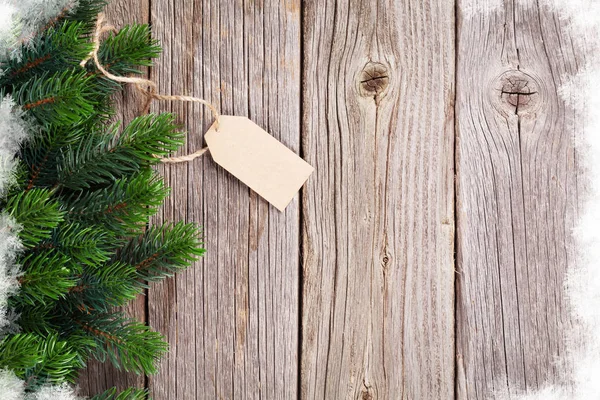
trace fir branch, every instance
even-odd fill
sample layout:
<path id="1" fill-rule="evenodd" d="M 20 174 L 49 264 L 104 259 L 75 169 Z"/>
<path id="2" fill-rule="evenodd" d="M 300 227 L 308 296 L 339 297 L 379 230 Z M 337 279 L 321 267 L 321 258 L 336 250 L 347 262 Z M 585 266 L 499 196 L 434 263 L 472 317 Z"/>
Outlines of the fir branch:
<path id="1" fill-rule="evenodd" d="M 51 28 L 42 35 L 36 37 L 28 43 L 21 45 L 21 57 L 8 59 L 3 67 L 4 71 L 0 81 L 0 86 L 6 86 L 17 87 L 37 75 L 42 74 L 46 71 L 59 71 L 78 67 L 81 60 L 87 56 L 94 46 L 82 37 L 86 34 L 82 22 L 67 22 L 55 28 Z"/>
<path id="2" fill-rule="evenodd" d="M 100 225 L 105 229 L 113 232 L 115 236 L 128 236 L 140 233 L 147 223 L 149 216 L 153 215 L 170 191 L 165 186 L 162 178 L 151 169 L 147 168 L 132 176 L 118 179 L 108 186 L 99 190 L 76 192 L 64 199 L 65 206 L 68 210 L 68 219 L 87 224 Z"/>
<path id="3" fill-rule="evenodd" d="M 74 262 L 72 266 L 80 264 L 94 267 L 102 264 L 111 258 L 116 240 L 111 233 L 95 226 L 86 226 L 76 223 L 64 223 L 52 232 L 51 237 L 37 245 L 32 250 L 39 252 L 50 249 L 54 249 L 69 257 Z M 81 268 L 76 269 L 72 267 L 72 271 L 76 273 L 81 273 Z"/>
<path id="4" fill-rule="evenodd" d="M 94 94 L 90 87 L 90 78 L 80 68 L 75 70 L 67 70 L 53 74 L 45 72 L 39 76 L 35 76 L 15 90 L 13 96 L 18 104 L 36 118 L 40 125 L 47 126 L 51 124 L 68 125 L 80 123 L 93 114 L 95 103 L 91 100 Z"/>
<path id="5" fill-rule="evenodd" d="M 129 301 L 135 299 L 138 294 L 142 293 L 143 289 L 136 281 L 137 277 L 136 270 L 132 265 L 116 262 L 99 268 L 86 268 L 76 285 L 70 288 L 67 299 L 69 304 L 72 304 L 75 309 L 82 311 L 92 311 L 109 312 L 112 307 L 123 305 Z"/>
<path id="6" fill-rule="evenodd" d="M 127 175 L 135 173 L 144 168 L 159 162 L 159 157 L 163 157 L 175 150 L 183 143 L 183 133 L 177 130 L 173 123 L 174 117 L 168 113 L 159 115 L 147 115 L 134 119 L 117 138 L 117 125 L 110 128 L 104 134 L 85 137 L 78 146 L 70 146 L 64 151 L 62 160 L 58 166 L 58 180 L 56 186 L 73 190 L 87 189 L 94 185 L 106 184 Z"/>
<path id="7" fill-rule="evenodd" d="M 201 233 L 197 226 L 190 224 L 178 223 L 173 225 L 169 224 L 158 227 L 152 226 L 140 236 L 129 241 L 114 259 L 134 266 L 141 281 L 156 281 L 172 275 L 176 272 L 186 268 L 204 254 L 204 249 L 200 248 L 202 243 L 200 237 Z"/>
<path id="8" fill-rule="evenodd" d="M 29 44 L 20 50 L 20 59 L 3 60 L 0 93 L 10 93 L 33 123 L 33 138 L 21 146 L 16 176 L 17 184 L 1 206 L 23 226 L 21 235 L 27 247 L 18 260 L 23 266 L 20 293 L 8 299 L 8 305 L 21 315 L 19 322 L 23 334 L 9 334 L 0 341 L 0 367 L 12 368 L 27 382 L 28 390 L 50 383 L 72 381 L 86 360 L 92 356 L 137 373 L 155 373 L 157 361 L 168 347 L 160 335 L 144 325 L 112 311 L 112 307 L 122 305 L 142 292 L 148 281 L 160 279 L 186 267 L 203 254 L 199 230 L 192 225 L 180 224 L 151 228 L 142 233 L 149 216 L 155 212 L 168 192 L 159 176 L 149 168 L 183 144 L 184 133 L 178 131 L 170 114 L 137 118 L 120 132 L 118 125 L 106 128 L 108 118 L 115 113 L 110 97 L 121 86 L 97 74 L 95 66 L 90 63 L 83 69 L 77 63 L 90 52 L 89 34 L 104 2 L 100 0 L 79 0 L 77 9 L 66 8 L 44 26 L 43 20 L 30 28 Z M 139 67 L 149 66 L 160 50 L 147 25 L 135 25 L 108 36 L 100 46 L 99 59 L 114 75 L 139 74 Z M 143 400 L 148 394 L 143 390 L 129 389 L 121 393 L 112 390 L 96 396 L 95 400 Z"/>
<path id="9" fill-rule="evenodd" d="M 42 32 L 46 32 L 52 29 L 53 28 L 65 19 L 68 15 L 73 13 L 74 12 L 73 8 L 70 4 L 66 6 L 57 14 L 57 15 L 49 20 L 45 25 L 42 31 Z M 77 5 L 77 2 L 73 4 Z"/>
<path id="10" fill-rule="evenodd" d="M 80 356 L 71 346 L 77 342 L 68 343 L 59 339 L 57 335 L 52 334 L 45 337 L 32 333 L 18 334 L 7 337 L 0 341 L 0 367 L 11 369 L 19 377 L 26 380 L 29 386 L 33 387 L 47 383 L 73 382 L 79 369 L 84 365 Z"/>
<path id="11" fill-rule="evenodd" d="M 41 241 L 49 238 L 53 230 L 60 224 L 63 219 L 64 212 L 59 209 L 59 205 L 56 199 L 52 198 L 53 192 L 47 189 L 33 189 L 28 191 L 20 191 L 12 194 L 8 199 L 6 206 L 6 210 L 23 228 L 20 233 L 19 236 L 25 246 L 31 248 Z"/>
<path id="12" fill-rule="evenodd" d="M 76 8 L 70 13 L 63 15 L 64 20 L 84 22 L 87 30 L 86 33 L 91 33 L 91 32 L 95 26 L 95 22 L 98 15 L 109 2 L 105 0 L 78 0 L 78 4 Z M 60 23 L 60 20 L 56 21 Z"/>
<path id="13" fill-rule="evenodd" d="M 51 53 L 47 53 L 42 55 L 36 55 L 36 59 L 27 60 L 27 62 L 19 66 L 5 69 L 5 73 L 11 78 L 11 83 L 19 75 L 26 73 L 42 65 L 53 57 Z"/>
<path id="14" fill-rule="evenodd" d="M 47 302 L 46 304 L 37 303 L 33 305 L 28 304 L 20 300 L 20 296 L 15 296 L 10 299 L 9 303 L 15 310 L 19 316 L 18 324 L 22 332 L 33 333 L 42 336 L 47 336 L 47 335 L 57 331 L 55 324 L 53 322 L 56 312 L 56 303 L 52 303 Z"/>
<path id="15" fill-rule="evenodd" d="M 93 351 L 94 357 L 100 361 L 110 360 L 116 368 L 139 374 L 153 374 L 157 372 L 156 364 L 160 358 L 167 350 L 168 346 L 159 333 L 153 331 L 145 325 L 134 320 L 130 319 L 119 313 L 97 313 L 92 315 L 82 314 L 74 317 L 75 323 L 79 325 L 81 329 L 96 341 L 97 345 Z"/>
<path id="16" fill-rule="evenodd" d="M 141 389 L 129 388 L 119 393 L 116 388 L 111 388 L 105 392 L 97 395 L 91 398 L 90 400 L 144 400 L 149 399 L 149 394 L 147 389 Z"/>
<path id="17" fill-rule="evenodd" d="M 160 47 L 157 40 L 153 39 L 148 25 L 134 24 L 123 28 L 116 34 L 111 33 L 101 45 L 98 52 L 99 59 L 104 66 L 108 68 L 110 72 L 118 75 L 139 74 L 139 67 L 149 67 L 153 64 L 152 60 L 156 58 L 160 55 Z M 90 60 L 86 66 L 92 71 L 98 72 L 93 62 Z"/>
<path id="18" fill-rule="evenodd" d="M 79 370 L 85 366 L 84 362 L 80 356 L 72 347 L 78 343 L 71 341 L 59 340 L 58 335 L 50 335 L 41 341 L 39 350 L 42 355 L 42 360 L 33 367 L 27 369 L 25 378 L 30 388 L 34 388 L 46 384 L 59 384 L 65 382 L 74 383 L 77 377 Z"/>
<path id="19" fill-rule="evenodd" d="M 152 65 L 152 60 L 158 56 L 160 52 L 160 48 L 157 41 L 152 39 L 148 25 L 135 25 L 127 26 L 122 29 L 116 34 L 110 34 L 105 41 L 102 42 L 98 52 L 99 60 L 106 69 L 113 74 L 122 76 L 126 75 L 143 73 L 139 67 L 147 67 Z M 106 78 L 96 67 L 91 59 L 86 65 L 88 71 L 99 94 L 97 100 L 106 110 L 110 110 L 110 96 L 118 90 L 122 88 L 122 84 Z"/>
<path id="20" fill-rule="evenodd" d="M 0 368 L 8 368 L 14 371 L 20 378 L 24 378 L 27 370 L 36 365 L 42 361 L 42 356 L 40 353 L 40 336 L 30 333 L 19 334 L 8 336 L 0 341 Z"/>
<path id="21" fill-rule="evenodd" d="M 76 280 L 73 275 L 73 271 L 70 267 L 70 257 L 54 250 L 46 250 L 39 253 L 29 253 L 23 258 L 22 262 L 25 273 L 19 279 L 21 286 L 21 291 L 16 301 L 34 306 L 39 304 L 44 305 L 57 300 L 63 297 L 68 293 L 69 289 L 76 285 Z"/>
<path id="22" fill-rule="evenodd" d="M 34 135 L 30 141 L 28 141 L 21 151 L 21 158 L 29 166 L 29 176 L 26 189 L 29 190 L 34 187 L 48 187 L 55 184 L 57 177 L 57 170 L 56 165 L 58 157 L 61 155 L 61 150 L 67 146 L 75 144 L 82 140 L 84 136 L 90 135 L 90 131 L 84 127 L 68 127 L 52 125 L 46 129 L 41 130 Z"/>

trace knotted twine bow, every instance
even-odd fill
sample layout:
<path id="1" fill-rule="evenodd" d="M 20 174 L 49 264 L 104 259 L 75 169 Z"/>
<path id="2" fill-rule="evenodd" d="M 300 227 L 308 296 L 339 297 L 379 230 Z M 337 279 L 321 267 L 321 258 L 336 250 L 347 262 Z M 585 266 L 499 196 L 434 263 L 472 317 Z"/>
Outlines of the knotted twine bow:
<path id="1" fill-rule="evenodd" d="M 107 78 L 116 82 L 134 84 L 137 89 L 147 98 L 143 108 L 143 113 L 148 114 L 152 100 L 160 100 L 190 102 L 203 104 L 210 109 L 215 119 L 215 130 L 219 130 L 219 124 L 220 114 L 212 104 L 203 99 L 189 96 L 171 95 L 165 95 L 157 93 L 157 87 L 156 83 L 150 80 L 142 78 L 117 76 L 106 70 L 99 60 L 98 52 L 101 44 L 101 35 L 106 32 L 116 32 L 116 28 L 111 25 L 107 25 L 105 21 L 105 14 L 99 14 L 93 38 L 94 47 L 91 53 L 80 64 L 83 68 L 90 59 L 92 59 L 98 70 Z M 189 162 L 202 155 L 209 149 L 205 147 L 191 154 L 179 157 L 165 158 L 160 159 L 164 163 L 176 163 Z"/>

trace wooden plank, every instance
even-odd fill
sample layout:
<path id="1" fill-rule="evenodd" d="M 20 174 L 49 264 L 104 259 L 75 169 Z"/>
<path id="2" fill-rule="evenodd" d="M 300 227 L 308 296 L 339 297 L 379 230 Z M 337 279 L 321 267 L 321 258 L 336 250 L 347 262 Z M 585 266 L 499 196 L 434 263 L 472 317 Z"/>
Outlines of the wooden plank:
<path id="1" fill-rule="evenodd" d="M 184 220 L 195 221 L 205 227 L 207 255 L 190 270 L 149 290 L 149 323 L 168 337 L 171 348 L 159 375 L 150 378 L 149 385 L 156 400 L 175 399 L 213 399 L 294 398 L 297 393 L 299 296 L 299 202 L 295 199 L 284 213 L 280 213 L 219 167 L 207 155 L 193 163 L 164 167 L 164 173 L 173 193 L 155 222 Z M 188 94 L 208 99 L 224 113 L 248 116 L 294 150 L 299 151 L 300 129 L 300 26 L 299 0 L 275 1 L 170 0 L 151 3 L 151 15 L 155 34 L 162 42 L 165 52 L 151 74 L 163 93 Z M 154 105 L 154 111 L 172 108 L 189 131 L 187 152 L 195 151 L 204 145 L 202 135 L 213 119 L 202 107 L 160 102 Z"/>
<path id="2" fill-rule="evenodd" d="M 576 54 L 563 20 L 549 10 L 533 2 L 503 1 L 494 11 L 475 1 L 459 0 L 457 91 L 456 105 L 458 145 L 457 172 L 457 233 L 459 278 L 457 285 L 457 315 L 458 391 L 460 399 L 490 398 L 494 392 L 513 394 L 558 381 L 568 376 L 568 367 L 554 362 L 557 357 L 565 353 L 564 333 L 571 325 L 563 288 L 565 270 L 575 263 L 570 235 L 577 209 L 577 165 L 573 137 L 580 128 L 573 112 L 568 110 L 557 94 L 566 74 L 575 73 L 581 60 Z"/>
<path id="3" fill-rule="evenodd" d="M 449 399 L 454 397 L 454 325 L 453 200 L 454 3 L 444 0 L 417 0 L 364 2 L 359 0 L 307 2 L 304 22 L 303 149 L 305 157 L 316 169 L 303 194 L 303 294 L 301 384 L 301 397 L 307 399 Z"/>
<path id="4" fill-rule="evenodd" d="M 158 400 L 171 398 L 178 399 L 182 390 L 188 390 L 190 398 L 195 398 L 195 387 L 185 374 L 176 381 L 179 372 L 177 360 L 181 358 L 186 363 L 191 374 L 195 373 L 194 351 L 190 347 L 196 340 L 195 330 L 190 322 L 197 315 L 189 306 L 194 291 L 181 291 L 177 281 L 194 280 L 195 267 L 176 277 L 154 285 L 148 291 L 148 319 L 151 326 L 163 334 L 170 345 L 169 352 L 161 363 L 159 374 L 149 377 L 148 384 L 154 398 Z M 157 83 L 159 93 L 191 94 L 184 92 L 182 87 L 190 84 L 189 66 L 192 49 L 191 45 L 192 15 L 184 18 L 186 12 L 190 13 L 190 5 L 183 2 L 162 1 L 151 3 L 151 19 L 154 38 L 159 39 L 163 51 L 161 56 L 151 71 L 151 79 Z M 150 223 L 158 225 L 170 222 L 176 222 L 187 219 L 188 165 L 182 164 L 169 167 L 158 167 L 167 185 L 172 188 L 171 194 L 166 200 L 161 211 Z M 179 112 L 178 122 L 187 127 L 188 105 L 163 102 L 154 102 L 151 112 Z M 185 146 L 181 153 L 187 153 L 189 146 Z M 188 341 L 179 340 L 185 337 Z M 194 127 L 190 127 L 195 134 Z M 181 305 L 176 304 L 178 299 Z"/>
<path id="5" fill-rule="evenodd" d="M 88 368 L 80 373 L 79 385 L 83 395 L 93 395 L 113 387 L 121 389 L 133 386 L 143 388 L 145 384 L 145 377 L 119 371 L 109 363 L 100 363 L 92 360 L 88 364 Z M 108 21 L 118 28 L 128 24 L 137 23 L 147 23 L 149 19 L 149 0 L 112 0 L 105 10 Z M 139 111 L 144 100 L 137 91 L 130 87 L 126 87 L 124 91 L 115 96 L 115 106 L 118 111 L 115 118 L 126 123 L 139 115 Z M 137 300 L 122 308 L 123 311 L 141 321 L 146 321 L 146 299 L 141 295 Z"/>

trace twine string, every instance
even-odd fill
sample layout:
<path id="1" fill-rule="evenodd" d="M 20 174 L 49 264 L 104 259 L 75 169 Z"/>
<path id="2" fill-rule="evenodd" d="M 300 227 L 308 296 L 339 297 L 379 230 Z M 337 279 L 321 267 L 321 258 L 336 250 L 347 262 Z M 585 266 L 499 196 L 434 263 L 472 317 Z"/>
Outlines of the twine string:
<path id="1" fill-rule="evenodd" d="M 94 46 L 92 52 L 79 64 L 83 67 L 92 58 L 96 67 L 106 78 L 116 82 L 133 84 L 137 89 L 141 93 L 147 98 L 143 108 L 143 114 L 147 114 L 150 110 L 150 106 L 153 100 L 179 101 L 186 102 L 199 103 L 209 108 L 215 119 L 215 130 L 219 131 L 219 125 L 220 115 L 216 108 L 209 102 L 203 99 L 189 96 L 173 95 L 165 95 L 157 92 L 157 84 L 153 81 L 147 79 L 136 77 L 128 77 L 118 76 L 111 73 L 100 63 L 98 54 L 100 47 L 102 34 L 108 32 L 117 32 L 114 26 L 106 24 L 104 12 L 98 16 L 95 31 L 93 37 L 93 42 Z M 162 158 L 162 163 L 181 163 L 191 161 L 201 156 L 209 150 L 207 146 L 195 152 L 187 155 L 178 157 Z"/>

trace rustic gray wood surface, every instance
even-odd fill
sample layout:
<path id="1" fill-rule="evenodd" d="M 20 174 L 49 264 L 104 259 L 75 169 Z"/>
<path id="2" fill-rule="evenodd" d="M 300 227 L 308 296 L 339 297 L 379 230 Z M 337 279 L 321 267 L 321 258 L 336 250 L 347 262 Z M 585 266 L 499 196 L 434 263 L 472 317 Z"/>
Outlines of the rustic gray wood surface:
<path id="1" fill-rule="evenodd" d="M 248 116 L 313 165 L 316 173 L 282 214 L 214 163 L 208 154 L 193 163 L 160 167 L 173 193 L 152 223 L 185 220 L 204 225 L 207 256 L 186 272 L 155 286 L 128 310 L 164 334 L 172 347 L 158 375 L 145 378 L 125 374 L 93 362 L 80 378 L 82 393 L 95 393 L 112 385 L 149 387 L 155 400 L 187 399 L 483 399 L 535 389 L 547 382 L 561 382 L 570 368 L 553 362 L 565 351 L 564 333 L 572 324 L 563 294 L 564 272 L 575 262 L 570 233 L 583 189 L 573 141 L 582 126 L 556 93 L 567 75 L 575 73 L 585 60 L 574 48 L 564 20 L 536 2 L 506 0 L 490 11 L 491 2 L 472 0 L 320 0 L 112 0 L 107 13 L 112 24 L 149 21 L 165 52 L 150 73 L 162 93 L 192 95 L 210 100 L 222 113 Z M 190 134 L 183 154 L 204 147 L 202 135 L 213 119 L 201 105 L 155 102 L 153 112 L 173 111 Z M 130 89 L 120 100 L 126 121 L 138 112 L 140 100 Z"/>
<path id="2" fill-rule="evenodd" d="M 558 383 L 569 375 L 568 365 L 556 366 L 556 358 L 565 353 L 565 333 L 571 323 L 563 288 L 565 271 L 575 263 L 571 233 L 576 218 L 578 186 L 574 137 L 580 128 L 574 114 L 556 94 L 567 76 L 575 73 L 580 62 L 565 26 L 567 21 L 535 2 L 506 2 L 494 11 L 486 13 L 467 9 L 465 0 L 458 3 L 462 12 L 458 15 L 457 122 L 457 347 L 459 376 L 458 387 L 461 399 L 484 399 L 495 393 L 515 394 L 537 388 L 546 383 Z"/>
<path id="3" fill-rule="evenodd" d="M 447 399 L 454 394 L 454 262 L 453 174 L 454 158 L 454 5 L 445 1 L 327 1 L 306 3 L 304 26 L 304 93 L 303 147 L 305 158 L 317 169 L 303 191 L 303 293 L 301 395 L 308 399 Z"/>
<path id="4" fill-rule="evenodd" d="M 149 387 L 157 399 L 173 399 L 292 398 L 296 396 L 299 352 L 299 232 L 300 226 L 298 197 L 281 214 L 219 167 L 207 156 L 188 164 L 173 165 L 163 169 L 167 182 L 174 191 L 156 222 L 185 220 L 200 223 L 206 232 L 206 257 L 187 272 L 151 288 L 148 295 L 148 322 L 165 335 L 172 346 L 160 374 L 149 379 Z M 248 116 L 294 151 L 298 151 L 300 142 L 300 9 L 298 1 L 279 2 L 203 1 L 178 0 L 151 2 L 151 16 L 154 33 L 163 45 L 164 54 L 150 75 L 158 83 L 161 93 L 191 95 L 204 98 L 216 105 L 222 113 Z M 179 121 L 189 129 L 188 146 L 181 152 L 192 152 L 204 146 L 202 134 L 213 121 L 207 110 L 197 106 L 162 102 L 154 105 L 154 111 L 171 110 L 179 114 Z"/>

